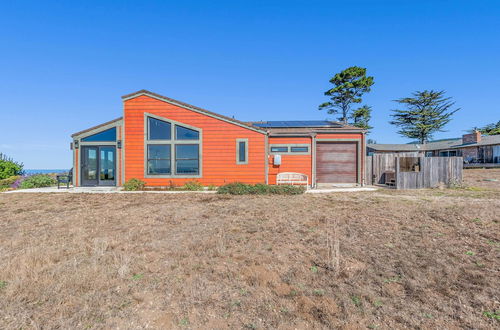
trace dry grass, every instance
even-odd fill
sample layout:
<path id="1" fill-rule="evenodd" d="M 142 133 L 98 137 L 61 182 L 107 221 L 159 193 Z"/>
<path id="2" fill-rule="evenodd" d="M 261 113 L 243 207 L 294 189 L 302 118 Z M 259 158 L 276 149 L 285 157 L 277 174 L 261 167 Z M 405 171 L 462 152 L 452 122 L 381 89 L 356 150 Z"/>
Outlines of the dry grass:
<path id="1" fill-rule="evenodd" d="M 403 328 L 496 328 L 500 322 L 484 316 L 482 312 L 499 310 L 500 237 L 499 233 L 500 183 L 474 189 L 410 191 L 386 191 L 345 194 L 289 196 L 240 196 L 135 194 L 131 195 L 35 194 L 0 194 L 0 328 L 244 328 Z M 476 184 L 481 172 L 467 173 L 467 179 Z"/>

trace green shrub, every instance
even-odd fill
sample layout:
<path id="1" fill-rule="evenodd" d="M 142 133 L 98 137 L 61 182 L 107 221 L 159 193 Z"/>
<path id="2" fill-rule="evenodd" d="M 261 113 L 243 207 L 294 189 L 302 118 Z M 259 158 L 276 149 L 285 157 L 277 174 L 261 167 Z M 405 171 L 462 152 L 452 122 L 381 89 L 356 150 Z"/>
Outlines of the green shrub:
<path id="1" fill-rule="evenodd" d="M 234 183 L 227 184 L 218 188 L 217 192 L 220 194 L 245 195 L 249 194 L 264 195 L 272 194 L 287 195 L 295 195 L 304 193 L 305 188 L 301 186 L 283 185 L 275 185 L 257 184 L 253 185 L 236 182 Z"/>
<path id="2" fill-rule="evenodd" d="M 25 180 L 21 182 L 19 188 L 23 189 L 36 188 L 47 187 L 55 185 L 57 183 L 56 179 L 49 175 L 43 174 L 39 174 L 37 175 L 30 176 L 25 179 Z"/>
<path id="3" fill-rule="evenodd" d="M 21 163 L 16 162 L 12 159 L 1 153 L 0 154 L 0 180 L 6 179 L 11 177 L 14 176 L 18 176 L 23 174 L 23 164 Z"/>
<path id="4" fill-rule="evenodd" d="M 195 180 L 187 182 L 186 182 L 183 187 L 183 190 L 194 191 L 199 191 L 204 189 L 203 185 L 199 182 Z"/>
<path id="5" fill-rule="evenodd" d="M 145 186 L 146 183 L 144 181 L 134 178 L 132 178 L 123 184 L 123 187 L 125 191 L 136 191 L 143 190 Z"/>
<path id="6" fill-rule="evenodd" d="M 216 193 L 222 194 L 243 195 L 247 194 L 251 194 L 253 189 L 251 188 L 254 186 L 236 182 L 220 186 Z"/>
<path id="7" fill-rule="evenodd" d="M 10 188 L 17 180 L 21 178 L 21 176 L 17 176 L 12 176 L 8 178 L 0 180 L 0 188 Z"/>

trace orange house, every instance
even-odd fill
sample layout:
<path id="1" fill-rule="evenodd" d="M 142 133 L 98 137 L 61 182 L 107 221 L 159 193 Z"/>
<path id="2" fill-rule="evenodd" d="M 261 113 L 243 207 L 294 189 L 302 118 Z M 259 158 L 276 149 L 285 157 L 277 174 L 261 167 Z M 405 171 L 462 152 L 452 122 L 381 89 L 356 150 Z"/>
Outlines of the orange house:
<path id="1" fill-rule="evenodd" d="M 288 172 L 306 174 L 311 187 L 339 183 L 363 185 L 365 132 L 358 128 L 328 121 L 279 121 L 246 123 L 145 90 L 123 96 L 123 116 L 119 118 L 79 132 L 72 135 L 73 169 L 73 186 L 119 186 L 133 178 L 145 181 L 147 186 L 179 186 L 194 180 L 206 185 L 218 186 L 232 182 L 276 184 L 277 174 Z"/>

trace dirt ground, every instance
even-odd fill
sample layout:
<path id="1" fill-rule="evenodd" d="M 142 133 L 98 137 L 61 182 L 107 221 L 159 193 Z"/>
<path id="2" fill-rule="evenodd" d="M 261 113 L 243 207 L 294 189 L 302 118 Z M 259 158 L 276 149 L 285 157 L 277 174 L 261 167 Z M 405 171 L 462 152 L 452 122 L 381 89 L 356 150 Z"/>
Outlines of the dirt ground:
<path id="1" fill-rule="evenodd" d="M 57 328 L 93 329 L 98 328 L 272 329 L 365 328 L 377 329 L 400 328 L 499 328 L 500 322 L 495 317 L 500 311 L 500 182 L 481 180 L 500 178 L 500 171 L 467 170 L 464 188 L 413 191 L 382 190 L 369 192 L 290 196 L 253 196 L 132 194 L 0 194 L 0 329 Z"/>

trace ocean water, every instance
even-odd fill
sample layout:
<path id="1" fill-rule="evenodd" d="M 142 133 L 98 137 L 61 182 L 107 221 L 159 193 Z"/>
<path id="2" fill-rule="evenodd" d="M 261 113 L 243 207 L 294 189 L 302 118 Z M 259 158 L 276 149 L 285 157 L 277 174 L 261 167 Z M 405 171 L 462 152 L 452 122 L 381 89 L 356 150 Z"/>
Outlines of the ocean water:
<path id="1" fill-rule="evenodd" d="M 26 175 L 42 174 L 61 173 L 66 173 L 70 170 L 66 169 L 25 169 L 24 171 Z"/>

